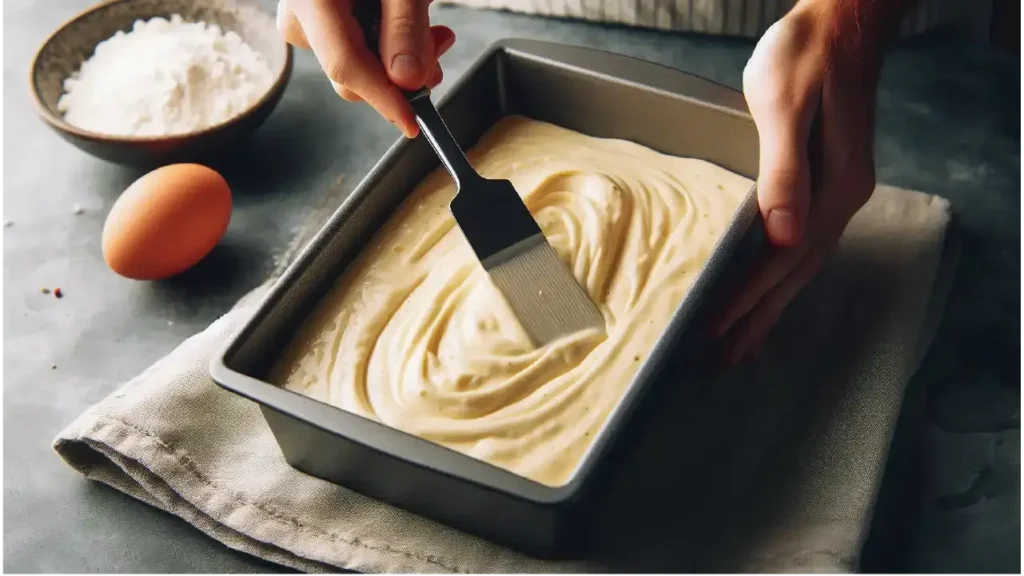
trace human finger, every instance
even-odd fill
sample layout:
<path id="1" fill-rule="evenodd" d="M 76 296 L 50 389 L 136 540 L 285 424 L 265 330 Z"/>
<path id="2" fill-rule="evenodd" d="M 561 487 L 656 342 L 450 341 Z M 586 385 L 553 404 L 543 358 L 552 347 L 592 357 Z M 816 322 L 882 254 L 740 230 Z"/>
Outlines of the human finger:
<path id="1" fill-rule="evenodd" d="M 336 93 L 343 99 L 349 102 L 356 103 L 363 102 L 362 98 L 359 95 L 338 83 L 331 81 L 332 85 Z"/>
<path id="2" fill-rule="evenodd" d="M 794 246 L 800 243 L 805 232 L 810 208 L 810 167 L 808 159 L 809 124 L 805 126 L 803 110 L 762 105 L 751 107 L 759 112 L 752 114 L 758 131 L 759 145 L 759 167 L 757 183 L 758 202 L 769 241 L 776 246 Z"/>
<path id="3" fill-rule="evenodd" d="M 446 27 L 440 26 L 432 28 L 431 32 L 434 36 L 434 42 L 436 58 L 438 59 L 451 48 L 455 40 L 454 32 Z M 426 87 L 432 89 L 439 85 L 443 80 L 443 70 L 438 62 L 435 66 L 426 83 Z M 352 102 L 357 102 L 361 101 L 359 96 L 346 89 L 342 88 L 339 93 L 343 98 Z"/>
<path id="4" fill-rule="evenodd" d="M 428 5 L 427 0 L 382 0 L 380 55 L 390 80 L 399 87 L 408 90 L 414 90 L 424 87 L 436 63 L 429 24 Z M 375 0 L 354 0 L 358 1 L 377 1 Z"/>
<path id="5" fill-rule="evenodd" d="M 832 251 L 833 243 L 815 245 L 785 278 L 764 295 L 741 324 L 737 326 L 737 333 L 730 338 L 726 355 L 730 364 L 734 364 L 760 349 L 770 332 L 774 328 L 782 314 L 798 293 L 811 281 L 821 268 L 827 255 Z"/>
<path id="6" fill-rule="evenodd" d="M 431 29 L 435 54 L 435 60 L 439 60 L 453 45 L 455 41 L 455 33 L 451 29 L 444 26 L 434 26 Z M 426 84 L 428 88 L 433 89 L 443 81 L 443 71 L 439 63 L 437 63 Z"/>
<path id="7" fill-rule="evenodd" d="M 715 338 L 721 338 L 742 318 L 749 313 L 762 298 L 767 293 L 787 276 L 800 261 L 806 252 L 806 247 L 780 248 L 769 247 L 767 253 L 759 260 L 742 286 L 727 301 L 722 310 L 711 324 L 711 335 Z"/>
<path id="8" fill-rule="evenodd" d="M 419 133 L 409 104 L 389 79 L 376 55 L 367 47 L 362 31 L 352 15 L 350 0 L 311 0 L 304 2 L 293 2 L 292 11 L 299 22 L 311 48 L 322 68 L 334 85 L 339 85 L 357 95 L 400 129 L 409 138 Z"/>
<path id="9" fill-rule="evenodd" d="M 443 78 L 443 73 L 442 69 L 439 64 L 435 66 L 434 70 L 428 78 L 426 85 L 429 88 L 433 89 L 442 82 Z"/>
<path id="10" fill-rule="evenodd" d="M 278 30 L 287 43 L 301 49 L 311 49 L 302 29 L 301 25 L 291 9 L 291 3 L 296 0 L 279 0 L 277 6 L 276 21 Z M 449 27 L 442 25 L 430 26 L 435 61 L 439 60 L 453 45 L 456 39 L 455 32 Z"/>
<path id="11" fill-rule="evenodd" d="M 289 44 L 301 49 L 311 49 L 302 29 L 301 25 L 295 16 L 291 6 L 292 0 L 279 0 L 276 13 L 276 26 L 283 39 Z"/>
<path id="12" fill-rule="evenodd" d="M 820 98 L 821 77 L 816 59 L 808 57 L 808 27 L 798 18 L 778 22 L 771 26 L 758 43 L 743 72 L 743 93 L 759 136 L 758 202 L 768 238 L 775 246 L 794 246 L 799 244 L 806 228 L 810 204 L 810 173 L 808 157 L 808 142 L 811 126 Z"/>
<path id="13" fill-rule="evenodd" d="M 456 39 L 454 31 L 446 26 L 437 25 L 439 26 L 432 26 L 430 29 L 434 51 L 434 59 L 439 60 L 453 45 Z"/>

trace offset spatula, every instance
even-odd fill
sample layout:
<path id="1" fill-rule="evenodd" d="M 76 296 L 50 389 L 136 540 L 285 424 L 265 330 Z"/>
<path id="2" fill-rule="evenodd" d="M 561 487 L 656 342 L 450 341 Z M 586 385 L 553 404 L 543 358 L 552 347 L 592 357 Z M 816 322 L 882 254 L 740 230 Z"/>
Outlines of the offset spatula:
<path id="1" fill-rule="evenodd" d="M 496 286 L 503 294 L 532 342 L 538 347 L 565 335 L 592 328 L 603 329 L 604 320 L 596 306 L 549 243 L 510 181 L 485 179 L 475 171 L 431 102 L 429 90 L 425 88 L 406 94 L 421 130 L 451 176 L 456 186 L 456 195 L 450 205 L 454 218 L 471 247 Z M 377 55 L 380 33 L 380 6 L 378 0 L 362 0 L 353 3 L 369 47 Z"/>

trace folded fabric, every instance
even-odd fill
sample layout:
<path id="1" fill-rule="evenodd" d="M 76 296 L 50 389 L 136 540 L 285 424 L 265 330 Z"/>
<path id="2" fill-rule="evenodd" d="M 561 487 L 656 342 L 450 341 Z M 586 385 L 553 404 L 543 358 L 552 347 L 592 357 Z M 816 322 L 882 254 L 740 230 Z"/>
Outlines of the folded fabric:
<path id="1" fill-rule="evenodd" d="M 735 370 L 711 384 L 695 406 L 686 392 L 696 383 L 678 382 L 678 402 L 665 402 L 653 418 L 651 432 L 629 455 L 607 491 L 597 501 L 588 557 L 570 563 L 534 559 L 296 471 L 284 460 L 256 404 L 216 387 L 207 374 L 210 358 L 253 311 L 265 286 L 246 297 L 230 312 L 79 417 L 57 436 L 54 446 L 61 458 L 81 473 L 182 518 L 225 545 L 303 571 L 423 572 L 686 571 L 691 570 L 848 572 L 856 569 L 905 388 L 931 339 L 956 261 L 949 204 L 943 198 L 881 186 L 867 206 L 856 216 L 824 270 L 787 311 L 759 363 Z"/>

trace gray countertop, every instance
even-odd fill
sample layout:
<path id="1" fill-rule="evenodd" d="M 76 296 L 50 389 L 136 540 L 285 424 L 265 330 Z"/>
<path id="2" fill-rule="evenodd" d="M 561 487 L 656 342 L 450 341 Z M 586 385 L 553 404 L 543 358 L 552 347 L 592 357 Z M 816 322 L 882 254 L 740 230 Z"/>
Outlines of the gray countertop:
<path id="1" fill-rule="evenodd" d="M 392 128 L 365 107 L 340 103 L 309 54 L 298 54 L 295 75 L 279 108 L 251 143 L 222 169 L 235 193 L 235 210 L 226 240 L 204 264 L 174 280 L 140 284 L 116 277 L 103 266 L 99 242 L 104 216 L 120 192 L 139 174 L 93 159 L 62 141 L 34 117 L 24 84 L 33 50 L 61 22 L 90 3 L 85 0 L 9 0 L 4 2 L 4 168 L 4 231 L 4 571 L 240 572 L 278 569 L 229 550 L 179 520 L 75 475 L 49 448 L 53 436 L 81 412 L 205 326 L 269 274 L 308 212 L 332 186 L 353 187 L 395 138 Z M 924 484 L 913 489 L 917 503 L 895 565 L 918 571 L 1020 571 L 1020 61 L 940 34 L 899 46 L 888 60 L 879 99 L 877 155 L 880 181 L 950 197 L 962 230 L 962 255 L 943 325 L 915 383 L 928 391 L 920 459 Z M 667 64 L 738 88 L 752 42 L 692 37 L 439 7 L 434 15 L 459 33 L 458 43 L 444 60 L 449 84 L 493 39 L 510 36 L 532 37 L 602 48 Z M 64 299 L 41 294 L 42 287 L 62 287 Z"/>

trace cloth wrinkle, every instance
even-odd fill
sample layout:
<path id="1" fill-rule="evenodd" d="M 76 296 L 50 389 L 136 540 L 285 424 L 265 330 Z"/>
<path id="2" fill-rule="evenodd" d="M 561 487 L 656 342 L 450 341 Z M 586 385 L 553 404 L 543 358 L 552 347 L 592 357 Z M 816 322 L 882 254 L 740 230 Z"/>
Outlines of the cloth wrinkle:
<path id="1" fill-rule="evenodd" d="M 348 538 L 306 523 L 294 517 L 274 509 L 270 506 L 253 501 L 243 494 L 221 485 L 200 470 L 193 459 L 185 452 L 174 447 L 161 439 L 159 435 L 120 419 L 107 416 L 100 416 L 99 420 L 107 420 L 135 431 L 154 441 L 156 445 L 178 461 L 182 466 L 198 480 L 212 488 L 220 491 L 244 505 L 251 506 L 264 513 L 271 519 L 296 528 L 308 531 L 315 537 L 377 551 L 399 554 L 409 558 L 413 558 L 439 566 L 451 572 L 468 573 L 467 570 L 448 565 L 436 558 L 383 544 L 369 544 L 362 542 L 360 538 Z"/>
<path id="2" fill-rule="evenodd" d="M 217 387 L 207 375 L 209 360 L 260 301 L 267 284 L 253 291 L 222 317 L 89 408 L 55 437 L 55 452 L 82 475 L 177 516 L 233 549 L 306 572 L 456 572 L 461 573 L 622 571 L 855 572 L 878 492 L 906 386 L 919 364 L 937 327 L 955 266 L 958 242 L 948 201 L 921 193 L 882 186 L 854 219 L 823 272 L 790 307 L 761 362 L 716 379 L 671 389 L 673 402 L 659 404 L 647 432 L 629 452 L 612 490 L 596 499 L 587 536 L 596 557 L 557 562 L 532 558 L 295 470 L 286 463 L 258 407 L 249 400 Z M 800 369 L 792 369 L 796 358 L 807 359 Z"/>

